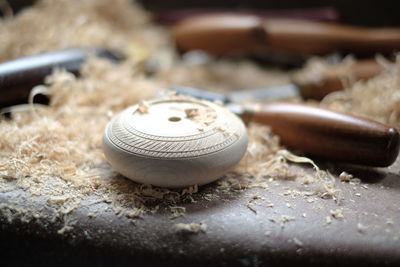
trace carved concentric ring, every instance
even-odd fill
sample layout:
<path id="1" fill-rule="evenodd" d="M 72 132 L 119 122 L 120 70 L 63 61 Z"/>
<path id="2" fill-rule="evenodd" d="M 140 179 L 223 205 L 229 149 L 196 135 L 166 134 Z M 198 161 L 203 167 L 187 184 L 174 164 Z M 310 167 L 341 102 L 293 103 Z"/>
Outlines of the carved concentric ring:
<path id="1" fill-rule="evenodd" d="M 180 99 L 170 99 L 166 100 L 159 100 L 148 103 L 149 108 L 147 112 L 141 114 L 137 111 L 140 106 L 136 105 L 123 112 L 110 122 L 105 133 L 111 143 L 125 152 L 144 157 L 170 159 L 186 158 L 197 157 L 218 152 L 233 144 L 239 139 L 239 135 L 241 124 L 229 123 L 233 120 L 239 120 L 234 115 L 217 105 L 211 103 L 194 100 Z M 203 107 L 215 117 L 214 121 L 204 127 L 199 120 L 193 124 L 189 118 L 182 116 L 180 109 L 184 110 L 188 107 L 202 109 Z M 163 119 L 163 130 L 173 132 L 174 128 L 168 129 L 168 127 L 186 127 L 189 134 L 177 136 L 157 134 L 158 129 L 153 126 L 147 131 L 146 127 L 139 124 L 148 123 L 157 123 Z M 180 117 L 178 120 L 170 122 L 165 121 L 168 116 L 169 111 L 173 117 L 177 114 L 182 117 L 182 123 Z M 138 130 L 138 128 L 146 129 L 146 131 Z"/>

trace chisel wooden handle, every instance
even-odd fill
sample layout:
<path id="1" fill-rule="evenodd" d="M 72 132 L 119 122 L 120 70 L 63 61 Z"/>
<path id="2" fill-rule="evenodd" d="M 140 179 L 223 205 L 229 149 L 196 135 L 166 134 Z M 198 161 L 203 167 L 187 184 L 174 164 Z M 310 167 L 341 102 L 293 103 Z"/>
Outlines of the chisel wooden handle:
<path id="1" fill-rule="evenodd" d="M 343 90 L 345 85 L 343 81 L 348 80 L 355 82 L 358 81 L 364 81 L 374 77 L 384 71 L 385 67 L 377 62 L 378 61 L 372 59 L 370 60 L 361 60 L 350 63 L 341 64 L 336 66 L 328 67 L 326 69 L 310 70 L 306 68 L 292 74 L 292 82 L 299 87 L 301 96 L 305 98 L 310 98 L 319 100 L 321 99 L 330 93 L 336 91 Z"/>
<path id="2" fill-rule="evenodd" d="M 201 50 L 218 55 L 255 53 L 265 50 L 305 55 L 312 54 L 317 54 L 321 55 L 337 51 L 362 55 L 373 55 L 377 53 L 388 54 L 400 49 L 400 29 L 390 29 L 386 28 L 376 29 L 348 26 L 311 21 L 287 19 L 268 19 L 264 20 L 251 15 L 216 14 L 193 17 L 183 21 L 173 28 L 173 35 L 178 48 L 183 51 L 192 50 Z"/>
<path id="3" fill-rule="evenodd" d="M 51 73 L 55 68 L 64 69 L 75 74 L 78 74 L 82 65 L 89 55 L 95 55 L 99 57 L 113 61 L 120 61 L 122 56 L 117 54 L 113 51 L 103 48 L 78 48 L 74 49 L 71 49 L 55 51 L 16 59 L 6 62 L 0 63 L 0 108 L 17 104 L 27 103 L 30 90 L 35 86 L 43 83 L 45 77 Z"/>
<path id="4" fill-rule="evenodd" d="M 282 144 L 289 148 L 297 150 L 311 156 L 323 158 L 336 161 L 382 167 L 391 165 L 396 159 L 399 152 L 399 135 L 396 129 L 374 121 L 331 111 L 326 109 L 297 104 L 283 103 L 262 105 L 252 115 L 251 121 L 270 126 L 273 132 L 279 136 Z"/>
<path id="5" fill-rule="evenodd" d="M 285 51 L 294 52 L 302 54 L 317 54 L 322 55 L 336 51 L 361 55 L 373 55 L 377 53 L 389 54 L 400 49 L 400 29 L 381 28 L 379 29 L 359 27 L 354 27 L 336 24 L 332 24 L 302 20 L 292 20 L 274 19 L 272 20 L 267 20 L 262 24 L 266 34 L 266 43 L 270 48 Z"/>

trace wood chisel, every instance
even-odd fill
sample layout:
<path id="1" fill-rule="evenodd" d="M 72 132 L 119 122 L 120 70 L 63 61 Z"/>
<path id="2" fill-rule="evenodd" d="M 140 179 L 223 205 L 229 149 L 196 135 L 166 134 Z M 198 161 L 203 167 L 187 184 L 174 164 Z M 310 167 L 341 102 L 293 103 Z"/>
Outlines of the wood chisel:
<path id="1" fill-rule="evenodd" d="M 266 100 L 274 100 L 297 97 L 309 98 L 319 100 L 332 92 L 345 89 L 342 80 L 347 77 L 351 78 L 354 81 L 365 81 L 381 73 L 385 68 L 375 60 L 358 60 L 350 63 L 335 65 L 326 68 L 322 71 L 310 71 L 306 69 L 301 69 L 292 73 L 291 78 L 291 83 L 283 85 L 270 87 L 242 90 L 228 93 L 231 102 L 236 102 Z M 209 94 L 209 93 L 218 98 L 211 92 L 207 92 L 201 91 L 200 95 Z"/>
<path id="2" fill-rule="evenodd" d="M 120 52 L 103 48 L 79 48 L 50 52 L 32 56 L 24 57 L 1 63 L 0 64 L 0 84 L 1 92 L 3 96 L 0 100 L 0 108 L 6 107 L 17 104 L 27 103 L 29 93 L 32 87 L 43 83 L 45 76 L 49 75 L 53 69 L 57 68 L 64 69 L 75 74 L 79 74 L 80 67 L 88 55 L 93 54 L 112 61 L 119 61 L 124 57 Z M 245 93 L 246 96 L 256 96 L 258 90 L 262 99 L 266 99 L 267 95 L 273 99 L 286 98 L 300 95 L 307 98 L 321 99 L 330 92 L 343 89 L 343 85 L 341 79 L 344 75 L 351 76 L 355 80 L 365 80 L 378 74 L 383 70 L 383 66 L 379 64 L 374 60 L 360 60 L 349 64 L 329 67 L 322 73 L 311 73 L 301 70 L 293 73 L 292 78 L 292 84 L 269 89 L 253 90 L 253 93 L 249 94 Z M 236 101 L 244 97 L 239 93 L 232 96 Z M 41 103 L 47 99 L 34 99 Z"/>
<path id="3" fill-rule="evenodd" d="M 390 54 L 397 51 L 400 47 L 400 29 L 394 28 L 376 28 L 355 27 L 344 25 L 303 20 L 287 19 L 262 19 L 256 16 L 231 14 L 211 14 L 213 15 L 194 16 L 183 21 L 172 28 L 172 34 L 178 49 L 182 51 L 197 50 L 202 50 L 214 55 L 239 55 L 257 53 L 261 53 L 265 51 L 272 51 L 297 55 L 324 55 L 335 52 L 348 53 L 365 56 L 373 56 L 377 53 Z"/>
<path id="4" fill-rule="evenodd" d="M 391 165 L 398 156 L 400 144 L 398 131 L 394 128 L 375 121 L 322 108 L 302 104 L 284 103 L 241 105 L 232 102 L 234 93 L 226 95 L 182 86 L 175 86 L 170 89 L 180 94 L 189 95 L 198 98 L 221 102 L 229 109 L 239 116 L 246 122 L 255 122 L 271 127 L 272 131 L 280 137 L 281 144 L 310 156 L 335 161 L 365 165 L 382 167 Z"/>
<path id="5" fill-rule="evenodd" d="M 299 96 L 306 99 L 313 99 L 320 100 L 330 93 L 344 89 L 345 86 L 342 80 L 350 79 L 354 82 L 359 81 L 365 81 L 376 76 L 386 69 L 384 66 L 380 64 L 375 60 L 359 60 L 349 64 L 335 65 L 319 71 L 310 71 L 306 69 L 301 69 L 292 73 L 291 78 L 291 83 L 285 85 L 255 89 L 251 89 L 229 93 L 230 98 L 233 102 L 266 100 L 275 100 L 295 97 Z"/>
<path id="6" fill-rule="evenodd" d="M 195 16 L 228 13 L 233 13 L 241 15 L 253 15 L 262 18 L 262 19 L 273 18 L 300 19 L 316 21 L 328 21 L 333 22 L 338 21 L 339 15 L 336 9 L 330 6 L 325 7 L 298 8 L 292 9 L 279 9 L 273 10 L 269 9 L 241 8 L 233 7 L 235 8 L 182 8 L 169 10 L 154 14 L 153 19 L 155 22 L 163 25 L 172 25 L 189 18 Z"/>
<path id="7" fill-rule="evenodd" d="M 2 96 L 0 99 L 0 108 L 11 106 L 16 104 L 27 103 L 30 90 L 35 86 L 43 83 L 46 76 L 50 74 L 55 69 L 63 69 L 78 75 L 81 67 L 89 55 L 94 55 L 114 62 L 121 60 L 122 56 L 118 53 L 105 48 L 77 48 L 44 53 L 38 55 L 28 56 L 1 63 L 0 66 L 0 87 Z"/>
<path id="8" fill-rule="evenodd" d="M 360 81 L 366 81 L 378 75 L 382 72 L 386 70 L 386 67 L 374 59 L 367 59 L 365 60 L 360 60 L 351 62 L 347 62 L 336 65 L 328 66 L 324 68 L 311 70 L 307 68 L 301 69 L 292 73 L 291 78 L 292 83 L 298 88 L 300 95 L 304 98 L 310 98 L 320 100 L 330 93 L 337 91 L 342 90 L 347 86 L 352 86 L 353 83 Z"/>

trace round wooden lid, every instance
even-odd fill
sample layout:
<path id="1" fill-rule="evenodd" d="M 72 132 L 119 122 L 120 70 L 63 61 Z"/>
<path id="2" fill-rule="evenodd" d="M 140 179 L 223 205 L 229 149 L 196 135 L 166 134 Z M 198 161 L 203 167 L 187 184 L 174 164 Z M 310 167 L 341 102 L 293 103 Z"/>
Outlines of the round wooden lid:
<path id="1" fill-rule="evenodd" d="M 174 96 L 167 98 L 154 100 L 147 103 L 143 102 L 128 108 L 113 119 L 106 128 L 103 141 L 103 149 L 108 162 L 119 172 L 125 176 L 137 182 L 166 187 L 183 187 L 196 184 L 201 185 L 214 181 L 235 165 L 244 155 L 247 145 L 247 136 L 244 124 L 238 117 L 226 109 L 214 103 L 181 96 Z"/>

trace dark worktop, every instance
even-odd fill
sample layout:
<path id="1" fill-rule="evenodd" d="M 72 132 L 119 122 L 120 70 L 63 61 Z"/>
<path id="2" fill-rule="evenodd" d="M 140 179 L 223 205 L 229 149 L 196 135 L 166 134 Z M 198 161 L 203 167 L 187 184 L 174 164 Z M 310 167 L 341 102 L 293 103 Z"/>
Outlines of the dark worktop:
<path id="1" fill-rule="evenodd" d="M 330 166 L 331 170 L 345 169 L 363 179 L 360 185 L 341 182 L 336 177 L 336 188 L 340 189 L 338 201 L 316 197 L 294 196 L 286 192 L 292 189 L 303 189 L 296 181 L 271 181 L 267 190 L 255 188 L 228 194 L 216 191 L 213 184 L 201 188 L 199 192 L 211 192 L 216 195 L 211 201 L 200 199 L 196 202 L 183 204 L 186 208 L 186 215 L 171 220 L 167 214 L 157 213 L 145 215 L 141 218 L 134 220 L 119 216 L 106 208 L 111 204 L 96 201 L 96 196 L 89 196 L 86 204 L 72 211 L 71 217 L 77 219 L 72 230 L 63 234 L 57 233 L 61 226 L 61 221 L 31 220 L 18 219 L 8 222 L 4 213 L 0 217 L 1 222 L 0 241 L 0 254 L 9 266 L 24 265 L 68 266 L 72 264 L 80 266 L 86 265 L 107 266 L 207 266 L 285 266 L 289 264 L 299 264 L 333 266 L 361 265 L 366 266 L 400 266 L 400 178 L 398 174 L 400 167 L 400 159 L 392 166 L 385 169 L 367 169 L 348 166 Z M 24 199 L 25 192 L 20 189 L 0 194 L 1 204 L 16 203 L 33 213 L 46 213 L 46 206 L 40 196 L 34 198 Z M 176 231 L 175 223 L 204 223 L 208 226 L 205 232 L 191 233 Z M 330 210 L 343 210 L 343 218 L 333 218 L 330 214 Z M 247 207 L 252 195 L 257 195 L 258 199 L 251 201 L 252 209 Z M 282 216 L 289 216 L 295 219 L 282 222 Z M 88 215 L 97 212 L 97 217 Z"/>

